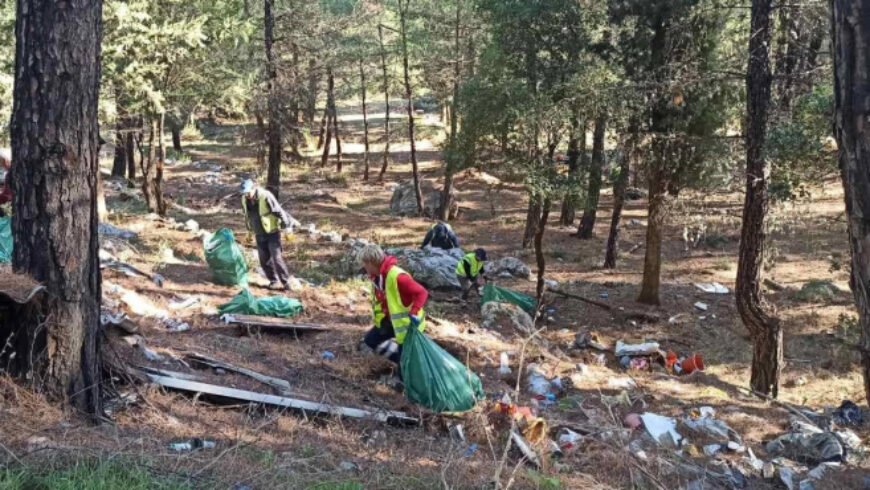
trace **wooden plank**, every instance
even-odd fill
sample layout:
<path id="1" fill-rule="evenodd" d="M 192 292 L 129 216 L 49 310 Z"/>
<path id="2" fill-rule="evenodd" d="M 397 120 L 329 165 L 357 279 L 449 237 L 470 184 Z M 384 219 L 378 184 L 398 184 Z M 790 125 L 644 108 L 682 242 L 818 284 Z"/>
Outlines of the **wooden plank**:
<path id="1" fill-rule="evenodd" d="M 268 328 L 298 330 L 327 331 L 331 328 L 321 324 L 301 323 L 294 322 L 289 320 L 272 317 L 252 315 L 234 314 L 224 314 L 221 318 L 225 323 L 252 326 Z"/>
<path id="2" fill-rule="evenodd" d="M 291 393 L 291 386 L 288 381 L 263 374 L 253 370 L 231 364 L 196 353 L 186 355 L 189 360 L 214 368 L 218 368 L 244 375 L 249 377 L 274 388 L 282 395 L 286 395 Z"/>
<path id="3" fill-rule="evenodd" d="M 198 382 L 182 380 L 166 376 L 145 373 L 152 382 L 166 388 L 227 398 L 242 401 L 322 414 L 374 420 L 387 423 L 408 424 L 419 424 L 419 420 L 403 412 L 372 410 L 337 406 L 280 396 L 271 395 Z"/>

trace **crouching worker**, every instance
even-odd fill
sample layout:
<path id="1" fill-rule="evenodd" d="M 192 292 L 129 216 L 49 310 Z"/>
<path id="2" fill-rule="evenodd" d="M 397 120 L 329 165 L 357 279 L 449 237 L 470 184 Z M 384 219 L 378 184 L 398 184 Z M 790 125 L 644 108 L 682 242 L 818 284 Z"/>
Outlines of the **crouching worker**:
<path id="1" fill-rule="evenodd" d="M 462 290 L 461 300 L 467 300 L 472 289 L 480 296 L 479 288 L 484 282 L 483 270 L 487 257 L 486 251 L 482 248 L 478 248 L 473 252 L 467 253 L 458 263 L 455 271 L 459 280 Z"/>
<path id="2" fill-rule="evenodd" d="M 428 291 L 413 279 L 410 274 L 398 267 L 396 257 L 386 255 L 378 245 L 368 245 L 359 254 L 360 263 L 370 277 L 372 293 L 371 293 L 374 327 L 364 336 L 364 343 L 378 354 L 399 365 L 404 341 L 410 328 L 416 328 L 422 332 L 425 328 L 425 313 L 423 308 L 428 298 Z"/>
<path id="3" fill-rule="evenodd" d="M 460 241 L 450 225 L 441 221 L 438 221 L 432 225 L 426 235 L 420 249 L 430 245 L 435 248 L 440 248 L 446 250 L 460 247 Z"/>
<path id="4" fill-rule="evenodd" d="M 289 226 L 292 220 L 271 192 L 261 188 L 251 179 L 247 179 L 242 182 L 240 189 L 242 196 L 242 206 L 248 231 L 254 233 L 260 264 L 269 282 L 268 289 L 274 289 L 280 283 L 284 290 L 289 290 L 289 270 L 283 258 L 281 239 L 281 231 Z"/>

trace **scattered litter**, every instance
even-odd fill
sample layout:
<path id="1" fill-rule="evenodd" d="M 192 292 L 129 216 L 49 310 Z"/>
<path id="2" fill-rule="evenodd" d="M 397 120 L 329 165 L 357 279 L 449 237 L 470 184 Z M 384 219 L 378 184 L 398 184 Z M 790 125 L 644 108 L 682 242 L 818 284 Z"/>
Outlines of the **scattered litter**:
<path id="1" fill-rule="evenodd" d="M 503 376 L 511 374 L 511 369 L 509 365 L 509 358 L 507 352 L 502 352 L 500 355 L 500 361 L 499 374 Z"/>
<path id="2" fill-rule="evenodd" d="M 608 299 L 609 297 L 609 293 L 606 291 L 602 291 L 604 292 L 599 293 L 599 298 L 604 299 Z"/>
<path id="3" fill-rule="evenodd" d="M 114 237 L 128 240 L 136 237 L 137 233 L 117 227 L 108 223 L 100 223 L 98 227 L 98 233 L 105 236 Z"/>
<path id="4" fill-rule="evenodd" d="M 359 469 L 358 465 L 352 462 L 348 461 L 342 461 L 339 465 L 339 469 L 343 471 L 355 471 Z"/>
<path id="5" fill-rule="evenodd" d="M 712 457 L 719 453 L 722 449 L 722 446 L 719 444 L 710 444 L 704 446 L 703 449 L 704 454 L 710 457 Z"/>
<path id="6" fill-rule="evenodd" d="M 842 462 L 845 457 L 845 450 L 837 435 L 831 432 L 813 431 L 804 425 L 799 430 L 785 434 L 766 444 L 766 451 L 773 456 L 781 456 L 797 462 L 809 464 L 819 464 L 825 462 Z"/>
<path id="7" fill-rule="evenodd" d="M 471 443 L 464 452 L 463 455 L 464 458 L 468 458 L 472 456 L 476 453 L 478 449 L 478 445 L 474 443 Z"/>
<path id="8" fill-rule="evenodd" d="M 192 328 L 189 323 L 174 319 L 167 318 L 163 322 L 169 332 L 177 333 L 182 332 L 188 331 Z"/>
<path id="9" fill-rule="evenodd" d="M 819 465 L 808 472 L 806 476 L 809 478 L 816 480 L 821 480 L 828 471 L 836 469 L 840 467 L 840 463 L 832 462 L 827 462 Z"/>
<path id="10" fill-rule="evenodd" d="M 168 304 L 169 308 L 173 310 L 180 310 L 189 308 L 201 302 L 201 298 L 197 296 L 192 296 L 180 301 L 173 301 Z"/>
<path id="11" fill-rule="evenodd" d="M 682 317 L 687 315 L 684 313 L 680 313 L 669 317 L 668 322 L 670 324 L 676 324 L 678 320 Z"/>
<path id="12" fill-rule="evenodd" d="M 714 417 L 715 415 L 715 410 L 713 407 L 707 406 L 703 406 L 698 408 L 698 410 L 701 417 Z"/>
<path id="13" fill-rule="evenodd" d="M 200 226 L 198 222 L 196 220 L 190 219 L 184 223 L 184 229 L 187 231 L 194 233 L 198 232 L 200 230 Z"/>
<path id="14" fill-rule="evenodd" d="M 601 353 L 602 354 L 597 354 L 593 356 L 593 359 L 596 365 L 601 367 L 606 366 L 606 358 L 605 354 Z"/>
<path id="15" fill-rule="evenodd" d="M 520 434 L 515 431 L 511 431 L 511 440 L 514 446 L 516 446 L 522 453 L 527 460 L 535 465 L 540 467 L 541 464 L 540 459 L 536 452 L 532 449 L 530 445 Z"/>
<path id="16" fill-rule="evenodd" d="M 174 451 L 183 452 L 204 449 L 212 449 L 216 447 L 216 442 L 211 440 L 197 438 L 193 438 L 188 440 L 169 443 L 169 448 Z"/>
<path id="17" fill-rule="evenodd" d="M 647 431 L 654 440 L 662 445 L 670 447 L 678 447 L 682 437 L 676 430 L 676 420 L 672 418 L 659 415 L 654 413 L 647 412 L 641 415 L 641 419 Z"/>
<path id="18" fill-rule="evenodd" d="M 455 441 L 460 442 L 464 442 L 466 440 L 463 427 L 460 423 L 455 425 L 451 426 L 449 431 L 451 438 Z"/>
<path id="19" fill-rule="evenodd" d="M 637 383 L 631 378 L 623 377 L 618 378 L 612 378 L 608 379 L 608 387 L 615 389 L 633 389 L 637 387 Z"/>
<path id="20" fill-rule="evenodd" d="M 858 426 L 863 425 L 864 421 L 863 413 L 860 407 L 850 400 L 844 400 L 838 408 L 833 413 L 833 419 L 836 424 L 840 426 Z"/>
<path id="21" fill-rule="evenodd" d="M 638 344 L 627 344 L 621 341 L 617 341 L 615 349 L 615 354 L 617 357 L 628 356 L 639 356 L 657 354 L 660 352 L 660 347 L 658 342 L 649 342 Z"/>
<path id="22" fill-rule="evenodd" d="M 558 434 L 558 448 L 565 453 L 576 449 L 580 440 L 583 439 L 581 435 L 567 428 L 562 428 Z"/>
<path id="23" fill-rule="evenodd" d="M 529 364 L 527 371 L 527 388 L 529 393 L 536 395 L 543 396 L 550 392 L 551 383 L 539 370 L 537 364 Z"/>
<path id="24" fill-rule="evenodd" d="M 325 351 L 321 353 L 321 358 L 328 361 L 335 360 L 336 356 L 333 352 L 329 351 Z"/>
<path id="25" fill-rule="evenodd" d="M 763 464 L 761 472 L 762 472 L 762 477 L 766 479 L 771 479 L 775 476 L 776 468 L 773 463 L 767 462 Z"/>
<path id="26" fill-rule="evenodd" d="M 624 417 L 623 424 L 626 428 L 633 430 L 640 428 L 642 426 L 643 422 L 640 415 L 635 413 L 629 413 Z"/>
<path id="27" fill-rule="evenodd" d="M 602 343 L 599 339 L 597 333 L 578 332 L 575 337 L 574 346 L 580 349 L 590 348 L 601 351 L 612 351 L 611 347 Z"/>
<path id="28" fill-rule="evenodd" d="M 696 302 L 694 305 L 695 308 L 701 311 L 706 311 L 708 310 L 708 306 L 706 303 L 700 302 Z"/>
<path id="29" fill-rule="evenodd" d="M 707 416 L 699 418 L 686 417 L 683 421 L 685 425 L 694 431 L 705 434 L 714 438 L 724 444 L 732 441 L 742 445 L 742 439 L 739 434 L 724 422 L 720 420 Z"/>
<path id="30" fill-rule="evenodd" d="M 143 354 L 148 361 L 155 362 L 160 362 L 164 360 L 164 357 L 155 351 L 147 347 L 143 343 L 139 343 L 138 345 Z"/>
<path id="31" fill-rule="evenodd" d="M 714 294 L 729 294 L 729 289 L 723 285 L 717 282 L 713 282 L 711 283 L 695 283 L 695 287 L 707 293 Z"/>
<path id="32" fill-rule="evenodd" d="M 789 468 L 783 466 L 779 468 L 779 478 L 781 482 L 785 485 L 788 490 L 796 490 L 795 481 L 795 472 Z"/>
<path id="33" fill-rule="evenodd" d="M 630 407 L 632 405 L 632 401 L 629 395 L 627 390 L 622 390 L 619 395 L 613 396 L 604 395 L 600 395 L 601 402 L 609 407 L 620 406 Z"/>

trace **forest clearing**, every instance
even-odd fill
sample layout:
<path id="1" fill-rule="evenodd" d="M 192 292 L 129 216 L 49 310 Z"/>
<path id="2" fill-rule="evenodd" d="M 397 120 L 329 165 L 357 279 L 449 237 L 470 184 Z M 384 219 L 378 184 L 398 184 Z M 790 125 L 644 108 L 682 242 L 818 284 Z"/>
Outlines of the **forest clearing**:
<path id="1" fill-rule="evenodd" d="M 493 488 L 780 489 L 870 488 L 868 403 L 870 396 L 870 260 L 864 209 L 870 201 L 870 6 L 858 0 L 727 3 L 704 0 L 573 0 L 205 1 L 21 0 L 0 9 L 0 140 L 0 216 L 0 489 L 144 488 L 319 489 Z"/>

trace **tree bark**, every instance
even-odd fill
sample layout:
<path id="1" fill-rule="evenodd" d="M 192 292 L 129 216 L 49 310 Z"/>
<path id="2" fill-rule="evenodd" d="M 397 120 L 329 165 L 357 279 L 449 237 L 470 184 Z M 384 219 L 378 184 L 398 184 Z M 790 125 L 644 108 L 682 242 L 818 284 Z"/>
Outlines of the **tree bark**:
<path id="1" fill-rule="evenodd" d="M 422 215 L 424 211 L 423 200 L 416 152 L 413 95 L 410 77 L 409 60 L 407 36 L 407 17 L 410 0 L 399 0 L 400 30 L 402 47 L 405 93 L 407 101 L 408 129 L 410 148 L 410 158 L 412 166 L 413 181 L 418 213 Z"/>
<path id="2" fill-rule="evenodd" d="M 320 123 L 320 129 L 318 135 L 318 140 L 316 148 L 319 150 L 322 149 L 324 142 L 326 133 L 330 128 L 329 121 L 330 111 L 330 107 L 328 103 L 327 103 L 322 116 Z"/>
<path id="3" fill-rule="evenodd" d="M 140 126 L 138 118 L 133 118 L 132 115 L 129 119 L 130 124 L 125 135 L 125 145 L 127 168 L 127 178 L 129 182 L 131 186 L 136 178 L 136 159 L 135 136 Z"/>
<path id="4" fill-rule="evenodd" d="M 334 80 L 332 68 L 330 65 L 327 69 L 327 94 L 326 111 L 324 117 L 326 125 L 323 141 L 323 149 L 321 159 L 321 167 L 325 167 L 328 162 L 331 148 L 331 144 L 333 136 L 333 130 L 335 126 L 334 121 L 335 116 L 334 111 Z"/>
<path id="5" fill-rule="evenodd" d="M 600 198 L 600 194 L 602 182 L 602 175 L 604 164 L 604 142 L 607 120 L 607 116 L 603 113 L 596 118 L 595 127 L 593 134 L 593 147 L 585 209 L 579 226 L 577 236 L 582 239 L 588 239 L 592 237 Z"/>
<path id="6" fill-rule="evenodd" d="M 752 0 L 751 23 L 748 50 L 746 152 L 746 188 L 735 292 L 737 309 L 753 340 L 753 355 L 751 381 L 752 390 L 777 397 L 783 358 L 783 336 L 779 320 L 765 311 L 761 294 L 763 255 L 766 235 L 764 223 L 768 208 L 768 185 L 770 169 L 764 153 L 771 94 L 771 71 L 769 57 L 769 46 L 771 38 L 770 17 L 773 0 Z"/>
<path id="7" fill-rule="evenodd" d="M 120 110 L 116 120 L 116 126 L 115 143 L 113 164 L 112 173 L 111 172 L 112 177 L 124 177 L 127 170 L 127 156 L 125 142 L 126 118 L 120 115 Z M 120 99 L 116 90 L 116 100 Z"/>
<path id="8" fill-rule="evenodd" d="M 148 158 L 142 158 L 142 173 L 143 177 L 142 186 L 143 197 L 150 212 L 159 213 L 161 207 L 160 200 L 160 187 L 158 181 L 158 162 L 157 144 L 154 142 L 158 139 L 159 123 L 159 116 L 151 115 L 149 123 Z"/>
<path id="9" fill-rule="evenodd" d="M 644 270 L 641 291 L 638 298 L 638 302 L 653 305 L 660 304 L 659 294 L 661 265 L 661 249 L 662 233 L 667 212 L 667 184 L 659 172 L 652 170 L 649 177 L 648 225 L 646 239 L 646 250 L 644 264 Z"/>
<path id="10" fill-rule="evenodd" d="M 45 286 L 46 291 L 1 320 L 0 334 L 14 346 L 14 359 L 1 352 L 3 366 L 29 380 L 52 399 L 72 406 L 96 418 L 102 415 L 100 353 L 100 311 L 101 291 L 98 252 L 98 219 L 96 203 L 99 166 L 98 98 L 100 85 L 100 47 L 102 2 L 98 0 L 65 2 L 42 0 L 19 0 L 17 4 L 14 85 L 11 133 L 13 159 L 16 163 L 11 179 L 14 192 L 12 231 L 15 244 L 12 265 L 16 272 L 28 275 Z"/>
<path id="11" fill-rule="evenodd" d="M 384 44 L 383 33 L 383 26 L 379 24 L 378 29 L 378 35 L 380 50 L 384 97 L 385 101 L 385 112 L 384 133 L 385 143 L 383 153 L 383 158 L 382 167 L 379 174 L 379 181 L 383 181 L 386 170 L 387 172 L 390 149 L 390 109 L 389 86 L 388 70 L 386 49 Z"/>
<path id="12" fill-rule="evenodd" d="M 839 162 L 844 189 L 852 263 L 852 270 L 850 284 L 856 303 L 861 331 L 859 347 L 864 378 L 865 395 L 870 402 L 870 249 L 867 245 L 870 240 L 870 173 L 870 94 L 870 15 L 870 4 L 861 0 L 831 0 L 831 7 L 834 68 L 834 89 L 835 101 L 834 128 L 839 150 Z"/>
<path id="13" fill-rule="evenodd" d="M 537 268 L 537 283 L 536 296 L 539 309 L 544 305 L 543 297 L 545 290 L 545 271 L 546 265 L 543 247 L 543 237 L 546 227 L 551 207 L 552 207 L 550 199 L 546 198 L 542 203 L 539 202 L 537 207 L 542 211 L 537 223 L 534 239 L 534 244 Z"/>
<path id="14" fill-rule="evenodd" d="M 308 86 L 305 114 L 306 122 L 310 125 L 313 123 L 316 116 L 316 105 L 318 84 L 319 80 L 317 74 L 316 65 L 316 61 L 313 57 L 309 59 L 308 68 Z"/>
<path id="15" fill-rule="evenodd" d="M 576 114 L 570 118 L 571 130 L 567 154 L 568 159 L 569 177 L 572 187 L 564 196 L 560 216 L 560 226 L 567 227 L 572 226 L 575 218 L 576 210 L 576 190 L 573 186 L 578 185 L 577 181 L 579 174 L 579 141 L 582 136 L 585 140 L 585 134 L 581 135 L 579 125 L 579 119 Z"/>
<path id="16" fill-rule="evenodd" d="M 176 121 L 171 121 L 169 125 L 171 133 L 173 147 L 174 151 L 179 152 L 179 153 L 183 151 L 181 133 L 182 128 L 180 124 Z"/>
<path id="17" fill-rule="evenodd" d="M 280 180 L 282 156 L 282 130 L 280 120 L 280 104 L 275 93 L 277 78 L 273 49 L 274 35 L 274 29 L 273 0 L 264 0 L 264 44 L 266 59 L 267 91 L 267 100 L 269 116 L 268 127 L 268 156 L 267 189 L 278 198 L 280 191 Z"/>
<path id="18" fill-rule="evenodd" d="M 613 191 L 614 199 L 609 235 L 607 240 L 605 256 L 603 267 L 609 269 L 614 269 L 616 266 L 616 261 L 618 257 L 619 239 L 621 216 L 625 200 L 625 192 L 627 185 L 630 165 L 634 152 L 635 144 L 637 136 L 637 125 L 632 125 L 621 156 L 619 173 L 615 182 Z"/>
<path id="19" fill-rule="evenodd" d="M 450 145 L 455 155 L 445 159 L 445 174 L 440 207 L 437 211 L 438 219 L 446 222 L 450 216 L 450 210 L 453 204 L 454 175 L 459 162 L 456 153 L 457 134 L 459 129 L 459 103 L 462 68 L 461 51 L 461 28 L 462 0 L 457 0 L 456 7 L 454 41 L 454 54 L 455 58 L 454 69 L 452 103 L 450 109 Z"/>
<path id="20" fill-rule="evenodd" d="M 166 152 L 164 140 L 165 113 L 161 112 L 158 117 L 157 122 L 157 140 L 158 144 L 157 151 L 157 158 L 155 166 L 155 199 L 157 206 L 157 213 L 161 216 L 166 216 L 167 208 L 162 190 L 163 176 Z"/>
<path id="21" fill-rule="evenodd" d="M 369 155 L 370 149 L 369 132 L 369 128 L 367 116 L 367 93 L 365 71 L 363 61 L 359 60 L 359 66 L 361 87 L 362 111 L 363 118 L 364 154 L 364 175 L 363 180 L 368 182 L 369 178 L 370 166 Z"/>
<path id="22" fill-rule="evenodd" d="M 339 122 L 337 116 L 337 111 L 334 90 L 334 82 L 332 85 L 331 107 L 333 130 L 334 137 L 336 145 L 336 169 L 337 173 L 342 173 L 342 151 L 339 126 Z"/>
<path id="23" fill-rule="evenodd" d="M 542 212 L 542 199 L 536 194 L 530 195 L 526 222 L 522 244 L 522 248 L 525 249 L 532 245 Z"/>

